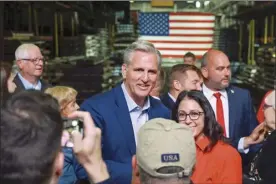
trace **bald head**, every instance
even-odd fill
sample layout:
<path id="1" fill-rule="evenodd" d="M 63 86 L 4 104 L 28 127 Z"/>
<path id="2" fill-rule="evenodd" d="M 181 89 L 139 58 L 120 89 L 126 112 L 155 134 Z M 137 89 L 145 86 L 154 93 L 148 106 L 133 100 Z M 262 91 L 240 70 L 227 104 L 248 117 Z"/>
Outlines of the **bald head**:
<path id="1" fill-rule="evenodd" d="M 217 58 L 221 58 L 229 61 L 229 60 L 226 54 L 221 51 L 217 50 L 211 50 L 207 52 L 203 55 L 203 61 L 201 67 L 206 67 L 207 65 L 211 65 L 219 59 Z"/>
<path id="2" fill-rule="evenodd" d="M 204 84 L 209 88 L 215 91 L 224 89 L 229 86 L 230 81 L 231 77 L 230 63 L 228 58 L 226 54 L 225 55 L 222 51 L 216 50 L 211 50 L 207 52 L 206 52 L 203 57 L 202 68 L 202 73 L 205 79 Z"/>

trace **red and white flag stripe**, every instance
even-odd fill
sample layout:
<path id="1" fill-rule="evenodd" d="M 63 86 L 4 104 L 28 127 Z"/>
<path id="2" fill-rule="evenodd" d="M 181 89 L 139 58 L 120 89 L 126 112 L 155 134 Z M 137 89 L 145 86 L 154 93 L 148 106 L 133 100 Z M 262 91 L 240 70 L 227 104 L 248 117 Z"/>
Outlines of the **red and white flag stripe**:
<path id="1" fill-rule="evenodd" d="M 178 13 L 169 13 L 169 36 L 140 36 L 138 39 L 147 40 L 153 43 L 157 49 L 161 52 L 163 58 L 183 58 L 186 52 L 191 52 L 195 54 L 198 59 L 207 51 L 212 48 L 214 31 L 215 23 L 215 16 L 209 13 L 187 12 L 182 12 Z"/>

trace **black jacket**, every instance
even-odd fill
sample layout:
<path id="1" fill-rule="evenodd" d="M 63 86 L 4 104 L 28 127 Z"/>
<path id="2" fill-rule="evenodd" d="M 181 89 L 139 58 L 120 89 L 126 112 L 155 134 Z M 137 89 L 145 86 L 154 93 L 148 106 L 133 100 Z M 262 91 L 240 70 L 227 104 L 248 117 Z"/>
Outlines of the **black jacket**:
<path id="1" fill-rule="evenodd" d="M 259 156 L 259 158 L 257 164 L 257 169 L 260 176 L 264 182 L 262 183 L 276 183 L 276 178 L 275 174 L 276 168 L 276 130 L 274 130 L 268 137 L 266 141 L 263 146 L 262 151 Z"/>
<path id="2" fill-rule="evenodd" d="M 15 93 L 19 92 L 23 90 L 25 90 L 25 88 L 21 80 L 18 75 L 19 74 L 17 74 L 14 79 L 13 82 L 15 83 L 16 87 L 15 91 L 13 92 Z M 52 86 L 50 85 L 44 81 L 42 80 L 40 80 L 41 84 L 41 91 L 43 92 L 48 88 Z"/>
<path id="3" fill-rule="evenodd" d="M 165 94 L 160 97 L 161 102 L 169 109 L 172 110 L 175 104 L 175 103 L 171 98 L 168 93 Z"/>

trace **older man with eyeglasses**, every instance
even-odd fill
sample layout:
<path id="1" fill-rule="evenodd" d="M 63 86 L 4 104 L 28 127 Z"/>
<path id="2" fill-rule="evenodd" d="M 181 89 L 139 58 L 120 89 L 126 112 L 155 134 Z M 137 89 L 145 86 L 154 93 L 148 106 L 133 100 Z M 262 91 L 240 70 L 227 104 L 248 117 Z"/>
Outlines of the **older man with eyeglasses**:
<path id="1" fill-rule="evenodd" d="M 38 46 L 37 46 L 33 44 L 22 44 L 16 49 L 15 53 L 16 63 L 19 69 L 19 71 L 15 77 L 13 81 L 16 85 L 17 87 L 15 91 L 16 92 L 18 92 L 24 90 L 33 89 L 41 91 L 45 91 L 49 86 L 46 82 L 40 79 L 43 73 L 44 61 L 44 59 Z"/>

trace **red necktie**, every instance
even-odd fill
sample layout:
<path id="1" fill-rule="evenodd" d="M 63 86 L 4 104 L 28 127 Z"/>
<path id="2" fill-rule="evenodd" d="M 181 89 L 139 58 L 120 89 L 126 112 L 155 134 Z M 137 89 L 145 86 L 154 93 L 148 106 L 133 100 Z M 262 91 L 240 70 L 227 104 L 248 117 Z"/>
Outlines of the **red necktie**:
<path id="1" fill-rule="evenodd" d="M 219 93 L 214 93 L 214 97 L 215 96 L 217 100 L 216 105 L 216 110 L 217 120 L 222 127 L 224 132 L 224 136 L 226 136 L 225 124 L 224 117 L 224 113 L 223 108 L 222 101 L 220 97 L 221 97 L 221 93 L 217 92 Z"/>

